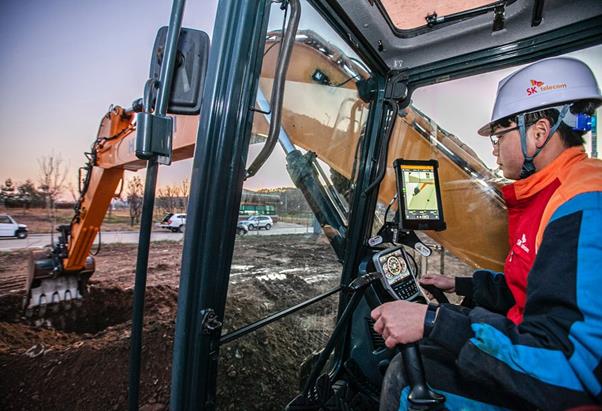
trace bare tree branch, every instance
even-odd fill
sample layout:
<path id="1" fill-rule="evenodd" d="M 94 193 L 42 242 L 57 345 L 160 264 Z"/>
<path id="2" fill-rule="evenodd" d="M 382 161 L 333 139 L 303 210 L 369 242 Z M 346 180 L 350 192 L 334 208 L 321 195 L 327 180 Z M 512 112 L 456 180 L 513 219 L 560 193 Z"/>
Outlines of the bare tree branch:
<path id="1" fill-rule="evenodd" d="M 139 176 L 135 176 L 128 181 L 126 194 L 128 203 L 129 203 L 130 221 L 131 226 L 138 223 L 139 221 L 142 210 L 142 198 L 144 190 L 144 184 L 142 180 Z"/>
<path id="2" fill-rule="evenodd" d="M 46 156 L 43 156 L 37 159 L 40 170 L 40 183 L 39 188 L 45 199 L 45 205 L 48 211 L 48 215 L 51 222 L 50 230 L 51 238 L 51 243 L 54 243 L 54 228 L 56 224 L 55 205 L 57 199 L 63 191 L 67 174 L 67 166 L 63 164 L 62 156 L 52 153 Z"/>
<path id="3" fill-rule="evenodd" d="M 67 167 L 64 163 L 60 155 L 55 155 L 53 152 L 52 154 L 38 158 L 37 160 L 39 167 L 40 175 L 39 184 L 39 188 L 46 200 L 46 207 L 53 207 L 57 199 L 61 194 L 65 187 L 65 182 L 67 175 Z"/>
<path id="4" fill-rule="evenodd" d="M 187 210 L 190 191 L 190 181 L 188 177 L 187 177 L 180 183 L 181 194 L 183 197 L 183 204 L 184 210 Z"/>

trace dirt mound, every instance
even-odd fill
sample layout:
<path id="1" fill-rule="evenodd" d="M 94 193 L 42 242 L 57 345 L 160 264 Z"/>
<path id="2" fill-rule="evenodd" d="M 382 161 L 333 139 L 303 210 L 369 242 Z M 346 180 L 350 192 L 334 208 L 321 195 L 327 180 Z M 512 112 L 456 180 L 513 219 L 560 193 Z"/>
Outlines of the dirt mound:
<path id="1" fill-rule="evenodd" d="M 89 410 L 122 409 L 126 408 L 130 328 L 130 320 L 120 324 L 110 325 L 94 334 L 87 333 L 80 329 L 66 332 L 20 324 L 0 323 L 0 375 L 3 381 L 10 375 L 15 384 L 4 384 L 0 391 L 0 408 L 7 410 L 44 408 L 49 409 L 81 409 Z M 317 346 L 298 334 L 298 325 L 294 318 L 288 318 L 268 326 L 221 348 L 218 378 L 218 409 L 233 410 L 262 410 L 279 409 L 296 394 L 299 360 L 309 355 Z M 144 330 L 140 395 L 142 404 L 167 405 L 169 400 L 172 352 L 175 314 L 175 290 L 164 287 L 151 287 L 147 291 L 147 309 Z M 258 304 L 257 298 L 237 293 L 237 302 L 229 302 L 229 316 L 225 319 L 230 328 L 235 329 L 263 316 L 268 305 Z M 85 329 L 99 327 L 106 319 L 110 309 L 105 307 L 97 317 L 90 317 Z M 269 292 L 272 299 L 265 299 L 273 305 L 279 298 L 278 288 Z M 110 290 L 109 294 L 116 303 L 115 290 Z M 131 299 L 131 292 L 123 294 Z"/>
<path id="2" fill-rule="evenodd" d="M 77 313 L 77 319 L 69 322 L 63 330 L 20 323 L 0 322 L 0 378 L 5 382 L 0 389 L 0 408 L 7 410 L 54 409 L 126 409 L 128 362 L 130 340 L 132 291 L 94 286 L 86 302 Z M 150 306 L 144 328 L 144 339 L 141 394 L 148 402 L 155 398 L 160 398 L 167 403 L 168 394 L 169 368 L 165 365 L 171 362 L 171 344 L 174 326 L 176 290 L 164 287 L 150 287 L 147 291 L 147 300 Z M 163 320 L 158 313 L 164 313 L 166 305 L 170 307 L 170 314 Z"/>
<path id="3" fill-rule="evenodd" d="M 126 409 L 135 253 L 135 246 L 106 245 L 97 260 L 98 272 L 92 277 L 86 302 L 75 310 L 53 314 L 49 323 L 36 327 L 20 314 L 22 295 L 12 291 L 0 297 L 0 402 L 0 410 L 61 409 L 92 410 Z M 327 336 L 311 327 L 318 317 L 330 323 L 335 309 L 335 298 L 298 315 L 293 315 L 220 347 L 218 379 L 218 410 L 280 410 L 297 392 L 299 363 L 322 344 Z M 224 333 L 237 329 L 281 309 L 288 307 L 320 293 L 324 287 L 334 286 L 340 267 L 324 240 L 313 237 L 296 236 L 292 241 L 276 237 L 247 238 L 237 243 L 234 264 L 245 268 L 232 274 L 232 281 L 238 285 L 230 289 L 227 303 Z M 155 411 L 168 408 L 181 244 L 174 243 L 158 243 L 151 250 L 146 298 L 141 372 L 140 401 L 142 409 Z M 11 253 L 10 264 L 4 271 L 7 275 L 16 273 L 27 253 Z M 320 287 L 312 283 L 311 277 L 327 273 L 332 277 L 330 281 L 321 281 Z M 278 257 L 274 257 L 274 247 L 279 247 Z M 300 324 L 309 332 L 300 334 Z"/>

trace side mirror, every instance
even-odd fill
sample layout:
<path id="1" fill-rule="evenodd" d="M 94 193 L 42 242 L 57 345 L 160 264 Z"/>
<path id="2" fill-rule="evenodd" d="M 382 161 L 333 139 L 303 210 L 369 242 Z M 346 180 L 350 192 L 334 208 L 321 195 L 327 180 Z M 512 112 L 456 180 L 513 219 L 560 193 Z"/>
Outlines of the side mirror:
<path id="1" fill-rule="evenodd" d="M 197 30 L 186 28 L 181 28 L 178 44 L 178 49 L 176 57 L 175 68 L 167 113 L 192 115 L 200 112 L 202 92 L 207 66 L 210 43 L 207 33 Z M 167 31 L 167 25 L 159 29 L 154 45 L 150 68 L 149 78 L 158 80 L 160 76 L 161 65 L 163 60 Z"/>

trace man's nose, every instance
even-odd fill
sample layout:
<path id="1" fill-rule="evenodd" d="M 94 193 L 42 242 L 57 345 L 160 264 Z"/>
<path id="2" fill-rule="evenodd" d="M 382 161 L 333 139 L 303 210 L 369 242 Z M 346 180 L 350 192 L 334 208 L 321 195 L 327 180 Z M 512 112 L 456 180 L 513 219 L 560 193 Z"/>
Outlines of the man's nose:
<path id="1" fill-rule="evenodd" d="M 493 150 L 492 152 L 495 157 L 498 157 L 499 153 L 499 141 L 498 144 L 494 144 L 493 146 Z"/>

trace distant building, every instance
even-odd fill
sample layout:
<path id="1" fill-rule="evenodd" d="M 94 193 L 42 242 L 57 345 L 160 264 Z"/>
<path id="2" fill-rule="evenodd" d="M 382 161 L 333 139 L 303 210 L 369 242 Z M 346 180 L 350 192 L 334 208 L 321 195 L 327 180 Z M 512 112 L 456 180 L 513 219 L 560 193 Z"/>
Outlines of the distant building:
<path id="1" fill-rule="evenodd" d="M 296 188 L 287 187 L 267 193 L 264 193 L 243 189 L 239 212 L 239 216 L 244 217 L 255 215 L 267 215 L 271 216 L 307 213 L 311 211 L 300 190 Z M 166 212 L 186 211 L 188 201 L 188 197 L 157 197 L 154 206 Z M 114 203 L 115 209 L 123 204 L 116 202 Z M 125 202 L 126 207 L 128 202 Z"/>
<path id="2" fill-rule="evenodd" d="M 243 190 L 239 212 L 240 216 L 261 215 L 278 215 L 278 207 L 280 206 L 281 202 L 280 194 L 276 193 L 258 193 L 244 188 Z"/>

